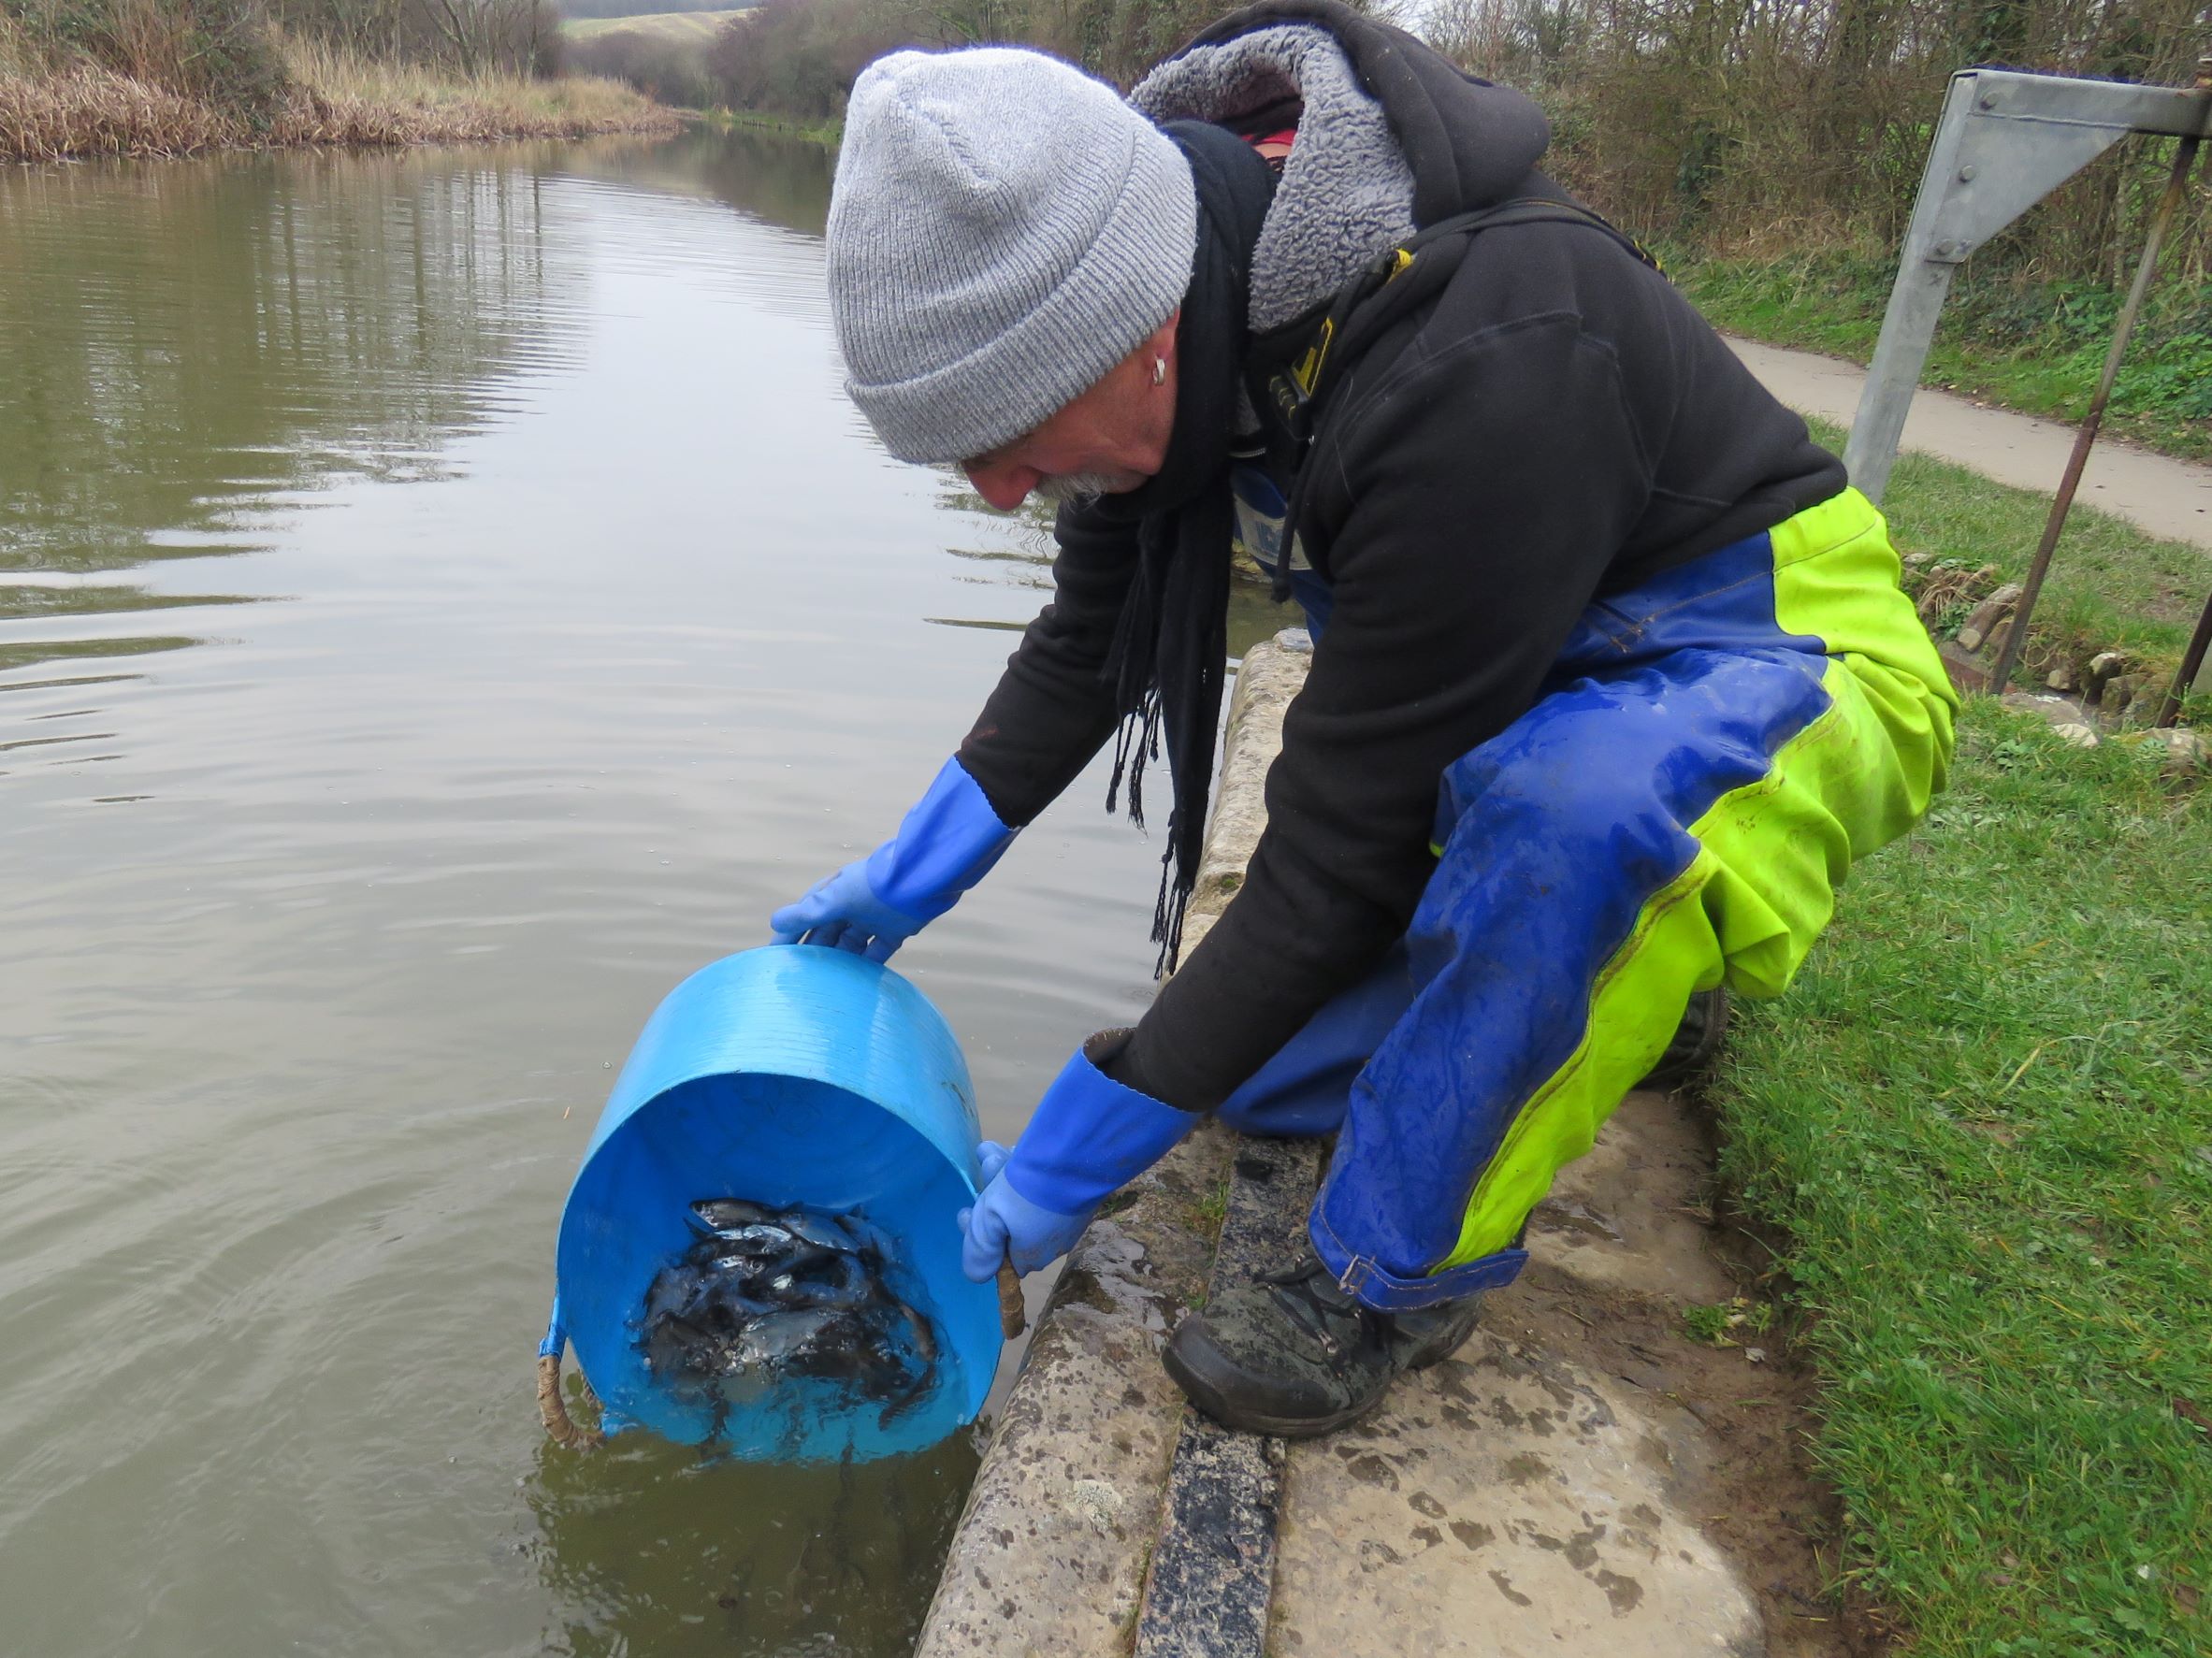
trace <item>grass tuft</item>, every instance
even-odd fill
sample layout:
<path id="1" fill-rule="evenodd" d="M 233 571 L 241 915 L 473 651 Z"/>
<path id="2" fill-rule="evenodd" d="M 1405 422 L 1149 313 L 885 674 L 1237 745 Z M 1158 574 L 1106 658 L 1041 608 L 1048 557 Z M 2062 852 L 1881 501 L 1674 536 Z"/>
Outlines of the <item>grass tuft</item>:
<path id="1" fill-rule="evenodd" d="M 1833 927 L 1787 999 L 1745 1010 L 1715 1089 L 1728 1129 L 1723 1165 L 1751 1212 L 1788 1231 L 1786 1262 L 1825 1379 L 1818 1456 L 1845 1507 L 1847 1576 L 1913 1622 L 1917 1654 L 2186 1654 L 2212 1650 L 2212 792 L 2176 793 L 2145 742 L 2072 749 L 2034 721 L 1975 698 L 1966 707 L 1955 780 L 1919 833 L 1855 872 Z"/>

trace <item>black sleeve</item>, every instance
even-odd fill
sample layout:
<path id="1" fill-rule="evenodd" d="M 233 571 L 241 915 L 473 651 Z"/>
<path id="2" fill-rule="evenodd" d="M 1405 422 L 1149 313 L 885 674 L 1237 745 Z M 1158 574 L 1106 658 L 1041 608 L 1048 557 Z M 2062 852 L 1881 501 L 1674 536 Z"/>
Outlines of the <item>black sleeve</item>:
<path id="1" fill-rule="evenodd" d="M 1380 381 L 1347 405 L 1344 440 L 1319 452 L 1316 522 L 1334 586 L 1334 609 L 1266 782 L 1267 826 L 1237 896 L 1149 1010 L 1114 1074 L 1124 1082 L 1182 1109 L 1212 1109 L 1335 995 L 1361 978 L 1407 927 L 1435 863 L 1428 850 L 1443 769 L 1522 714 L 1649 497 L 1651 469 L 1610 348 L 1585 336 L 1577 318 L 1552 314 L 1464 337 L 1434 352 L 1417 336 Z"/>
<path id="2" fill-rule="evenodd" d="M 1059 796 L 1102 745 L 1116 725 L 1112 691 L 1104 670 L 1136 562 L 1135 524 L 1116 520 L 1093 508 L 1063 508 L 1054 526 L 1060 551 L 1054 564 L 1055 596 L 1027 629 L 976 722 L 961 745 L 958 756 L 1004 824 L 1024 827 Z"/>

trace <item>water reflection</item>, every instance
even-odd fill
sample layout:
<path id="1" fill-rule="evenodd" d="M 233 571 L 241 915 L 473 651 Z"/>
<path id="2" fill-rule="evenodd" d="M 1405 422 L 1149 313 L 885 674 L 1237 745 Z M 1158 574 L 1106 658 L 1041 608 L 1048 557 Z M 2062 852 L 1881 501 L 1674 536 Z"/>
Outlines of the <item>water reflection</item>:
<path id="1" fill-rule="evenodd" d="M 573 301 L 577 272 L 546 233 L 538 177 L 513 166 L 455 166 L 450 158 L 321 154 L 221 157 L 187 167 L 78 166 L 0 171 L 0 624 L 232 605 L 241 594 L 169 592 L 96 579 L 146 566 L 245 553 L 266 546 L 271 516 L 306 506 L 342 475 L 398 481 L 441 476 L 445 450 L 500 409 L 504 376 L 563 367 L 572 333 L 556 294 Z M 151 637 L 117 621 L 97 629 L 0 626 L 0 665 L 174 648 L 179 636 Z"/>
<path id="2" fill-rule="evenodd" d="M 817 238 L 825 231 L 837 151 L 828 146 L 790 137 L 743 130 L 699 128 L 648 151 L 627 145 L 583 146 L 567 163 L 571 171 L 632 187 L 716 199 L 754 219 Z"/>

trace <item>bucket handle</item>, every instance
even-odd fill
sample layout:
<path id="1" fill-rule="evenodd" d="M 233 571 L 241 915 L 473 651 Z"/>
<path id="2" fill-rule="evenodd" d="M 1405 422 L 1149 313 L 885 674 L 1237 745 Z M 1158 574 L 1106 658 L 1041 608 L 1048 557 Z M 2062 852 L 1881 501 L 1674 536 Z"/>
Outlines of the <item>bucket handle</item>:
<path id="1" fill-rule="evenodd" d="M 562 1448 L 578 1452 L 597 1449 L 605 1442 L 602 1433 L 575 1424 L 567 1410 L 560 1385 L 561 1353 L 567 1343 L 557 1297 L 545 1336 L 541 1344 L 537 1360 L 537 1402 L 542 1421 L 548 1435 Z M 586 1378 L 579 1372 L 586 1398 L 596 1408 L 599 1405 Z"/>
<path id="2" fill-rule="evenodd" d="M 1020 1337 L 1026 1326 L 1025 1307 L 1018 1276 L 1011 1261 L 1010 1254 L 1000 1262 L 997 1281 L 1003 1335 L 1005 1340 L 1011 1341 Z"/>

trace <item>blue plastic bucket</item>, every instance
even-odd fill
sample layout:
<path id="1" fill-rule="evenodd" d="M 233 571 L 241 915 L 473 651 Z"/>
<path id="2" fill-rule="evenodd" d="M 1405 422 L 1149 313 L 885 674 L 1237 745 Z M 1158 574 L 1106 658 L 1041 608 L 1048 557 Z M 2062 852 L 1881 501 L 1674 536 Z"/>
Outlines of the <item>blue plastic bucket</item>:
<path id="1" fill-rule="evenodd" d="M 964 1060 L 942 1015 L 901 975 L 847 952 L 805 944 L 752 949 L 710 964 L 682 982 L 655 1011 L 625 1064 L 583 1159 L 560 1219 L 553 1320 L 542 1351 L 557 1355 L 564 1336 L 604 1409 L 605 1432 L 638 1423 L 679 1443 L 705 1443 L 757 1460 L 871 1459 L 928 1447 L 976 1416 L 993 1378 L 1003 1343 L 995 1288 L 970 1282 L 960 1268 L 956 1212 L 976 1198 L 977 1116 Z M 786 1377 L 752 1404 L 716 1413 L 658 1384 L 643 1357 L 639 1319 L 651 1281 L 697 1239 L 688 1210 L 696 1200 L 727 1197 L 862 1214 L 893 1241 L 892 1290 L 931 1321 L 938 1348 L 935 1377 L 920 1398 L 891 1411 L 824 1378 Z"/>

